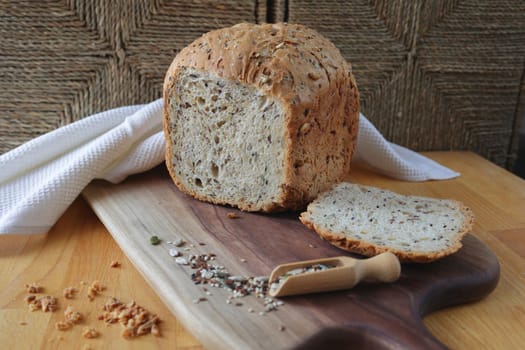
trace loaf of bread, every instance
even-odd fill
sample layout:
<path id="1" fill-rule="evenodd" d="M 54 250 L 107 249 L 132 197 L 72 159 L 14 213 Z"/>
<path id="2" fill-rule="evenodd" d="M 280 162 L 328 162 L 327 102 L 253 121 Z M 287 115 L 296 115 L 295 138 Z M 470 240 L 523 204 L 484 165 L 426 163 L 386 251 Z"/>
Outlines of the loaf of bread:
<path id="1" fill-rule="evenodd" d="M 334 185 L 347 173 L 356 142 L 358 126 L 359 96 L 350 66 L 331 42 L 315 31 L 301 25 L 287 24 L 267 24 L 259 25 L 244 23 L 207 33 L 179 52 L 166 74 L 164 86 L 164 128 L 166 140 L 166 162 L 171 176 L 179 189 L 201 200 L 234 206 L 247 211 L 262 211 L 266 212 L 305 208 L 318 194 Z"/>
<path id="2" fill-rule="evenodd" d="M 307 207 L 307 211 L 301 214 L 300 221 L 315 231 L 323 238 L 334 245 L 348 251 L 368 256 L 373 256 L 386 251 L 393 252 L 402 262 L 429 262 L 449 255 L 460 249 L 463 236 L 472 229 L 473 215 L 471 210 L 458 201 L 415 196 L 407 196 L 378 188 L 342 182 L 330 190 L 323 193 Z"/>

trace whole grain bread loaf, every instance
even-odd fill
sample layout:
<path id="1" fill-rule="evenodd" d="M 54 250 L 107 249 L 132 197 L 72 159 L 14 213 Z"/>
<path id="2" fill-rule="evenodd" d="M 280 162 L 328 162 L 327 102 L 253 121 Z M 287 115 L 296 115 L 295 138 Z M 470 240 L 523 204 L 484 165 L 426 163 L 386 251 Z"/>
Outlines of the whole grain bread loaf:
<path id="1" fill-rule="evenodd" d="M 406 196 L 379 188 L 342 182 L 338 184 L 332 189 L 323 193 L 307 207 L 307 211 L 302 213 L 300 217 L 301 222 L 317 232 L 321 237 L 336 246 L 348 251 L 368 256 L 373 256 L 386 251 L 393 252 L 402 262 L 429 262 L 449 255 L 460 249 L 463 236 L 471 230 L 474 218 L 471 210 L 460 202 L 448 199 L 440 199 L 417 196 Z"/>
<path id="2" fill-rule="evenodd" d="M 331 42 L 313 30 L 300 25 L 279 23 L 258 25 L 243 23 L 234 26 L 206 33 L 180 52 L 175 58 L 166 75 L 164 86 L 164 128 L 166 140 L 166 163 L 172 178 L 179 189 L 201 200 L 219 204 L 228 204 L 247 211 L 277 211 L 303 208 L 321 192 L 333 186 L 348 172 L 357 137 L 359 106 L 359 96 L 350 66 Z"/>

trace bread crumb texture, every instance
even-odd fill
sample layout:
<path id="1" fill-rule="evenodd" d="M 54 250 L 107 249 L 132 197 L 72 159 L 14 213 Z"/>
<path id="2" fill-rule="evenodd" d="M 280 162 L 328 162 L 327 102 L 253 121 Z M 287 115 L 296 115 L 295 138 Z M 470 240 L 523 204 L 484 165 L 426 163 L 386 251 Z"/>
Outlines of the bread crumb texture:
<path id="1" fill-rule="evenodd" d="M 383 189 L 344 182 L 337 185 L 331 190 L 323 193 L 307 207 L 307 211 L 301 214 L 300 219 L 304 224 L 313 229 L 322 237 L 331 243 L 346 250 L 368 256 L 372 256 L 387 251 L 394 253 L 404 262 L 429 262 L 451 254 L 460 249 L 463 236 L 473 228 L 473 215 L 471 210 L 458 201 L 417 196 L 406 196 Z"/>
<path id="2" fill-rule="evenodd" d="M 359 109 L 359 97 L 350 66 L 331 42 L 316 32 L 303 26 L 282 23 L 259 25 L 244 23 L 235 26 L 206 33 L 180 52 L 175 58 L 167 73 L 164 86 L 164 127 L 167 147 L 166 158 L 168 168 L 175 183 L 181 190 L 199 199 L 219 204 L 228 204 L 249 211 L 275 211 L 304 208 L 319 192 L 329 188 L 347 173 L 356 141 Z"/>

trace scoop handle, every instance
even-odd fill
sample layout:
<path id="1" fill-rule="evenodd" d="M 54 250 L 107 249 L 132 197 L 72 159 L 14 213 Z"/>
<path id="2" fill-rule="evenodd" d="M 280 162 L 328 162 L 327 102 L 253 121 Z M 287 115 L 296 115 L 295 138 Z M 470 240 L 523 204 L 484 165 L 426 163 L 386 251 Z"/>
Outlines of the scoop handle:
<path id="1" fill-rule="evenodd" d="M 393 253 L 385 252 L 371 258 L 356 261 L 354 266 L 355 272 L 355 285 L 361 281 L 376 282 L 394 282 L 400 277 L 401 267 L 399 260 Z"/>

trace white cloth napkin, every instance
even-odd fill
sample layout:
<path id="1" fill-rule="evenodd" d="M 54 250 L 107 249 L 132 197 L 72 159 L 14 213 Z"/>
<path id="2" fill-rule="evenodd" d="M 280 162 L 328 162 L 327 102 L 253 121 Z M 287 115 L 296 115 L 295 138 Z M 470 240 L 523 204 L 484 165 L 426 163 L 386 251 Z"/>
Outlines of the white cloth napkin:
<path id="1" fill-rule="evenodd" d="M 162 131 L 162 99 L 149 104 L 123 107 L 96 114 L 48 133 L 32 140 L 7 153 L 0 156 L 0 234 L 29 233 L 46 233 L 91 180 L 96 179 L 104 179 L 117 184 L 131 174 L 142 172 L 152 168 L 164 161 L 164 137 Z M 405 148 L 388 142 L 365 117 L 361 114 L 355 161 L 365 162 L 371 169 L 389 176 L 408 181 L 422 181 L 432 179 L 447 179 L 455 177 L 459 174 L 431 160 Z"/>

